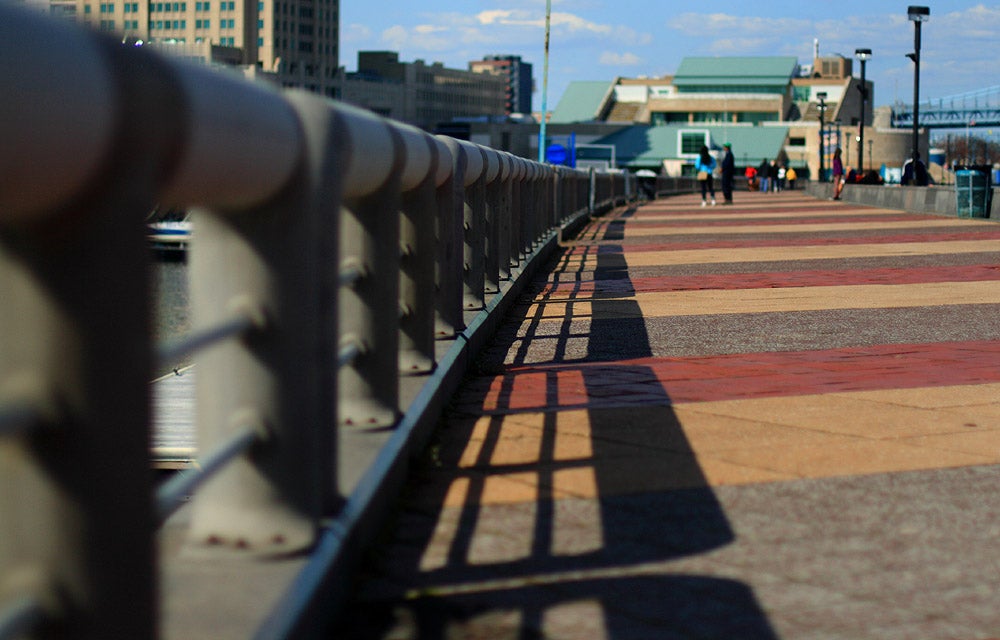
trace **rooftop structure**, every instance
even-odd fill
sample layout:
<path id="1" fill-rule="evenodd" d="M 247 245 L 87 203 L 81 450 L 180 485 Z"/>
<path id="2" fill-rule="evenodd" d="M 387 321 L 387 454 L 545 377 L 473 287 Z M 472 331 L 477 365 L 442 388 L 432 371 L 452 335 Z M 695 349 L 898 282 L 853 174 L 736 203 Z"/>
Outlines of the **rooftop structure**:
<path id="1" fill-rule="evenodd" d="M 358 72 L 347 74 L 343 84 L 342 100 L 427 130 L 434 130 L 439 123 L 448 122 L 456 118 L 503 117 L 506 112 L 506 79 L 501 76 L 444 67 L 439 61 L 429 64 L 422 60 L 401 63 L 397 51 L 363 51 L 358 53 Z"/>

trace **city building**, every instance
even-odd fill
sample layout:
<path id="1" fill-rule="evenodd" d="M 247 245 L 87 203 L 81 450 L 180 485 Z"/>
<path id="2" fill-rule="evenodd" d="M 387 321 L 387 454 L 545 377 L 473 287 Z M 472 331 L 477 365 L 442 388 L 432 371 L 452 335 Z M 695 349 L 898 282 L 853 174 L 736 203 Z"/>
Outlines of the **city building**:
<path id="1" fill-rule="evenodd" d="M 534 81 L 532 75 L 532 65 L 523 61 L 520 56 L 506 55 L 489 55 L 478 61 L 469 62 L 469 70 L 474 72 L 491 74 L 504 78 L 506 95 L 505 114 L 532 114 L 532 97 L 534 89 Z"/>
<path id="2" fill-rule="evenodd" d="M 338 95 L 339 0 L 189 0 L 165 2 L 157 0 L 74 0 L 74 13 L 77 19 L 100 30 L 121 35 L 123 41 L 153 45 L 185 56 L 210 62 L 236 63 L 232 50 L 240 51 L 239 64 L 271 76 L 283 87 L 298 87 L 333 97 Z"/>
<path id="3" fill-rule="evenodd" d="M 346 74 L 343 83 L 341 97 L 344 101 L 394 119 L 431 131 L 456 119 L 506 119 L 506 81 L 504 77 L 491 74 L 446 68 L 439 61 L 429 65 L 422 60 L 409 63 L 400 61 L 398 53 L 390 51 L 364 51 L 358 53 L 358 71 Z"/>
<path id="4" fill-rule="evenodd" d="M 570 83 L 549 120 L 554 132 L 586 126 L 593 133 L 576 139 L 584 144 L 621 144 L 618 155 L 619 165 L 646 168 L 652 165 L 672 175 L 689 171 L 692 163 L 682 139 L 702 139 L 710 148 L 719 149 L 727 141 L 733 143 L 737 164 L 757 164 L 765 158 L 794 166 L 802 177 L 815 177 L 819 174 L 821 153 L 827 172 L 836 146 L 842 147 L 845 166 L 858 167 L 856 136 L 861 119 L 861 80 L 853 76 L 853 60 L 841 56 L 819 56 L 818 48 L 810 66 L 803 66 L 793 57 L 685 57 L 673 76 Z M 875 122 L 873 82 L 866 80 L 867 106 L 863 119 L 866 147 L 865 167 L 898 166 L 906 156 L 898 154 L 911 134 Z M 603 136 L 595 134 L 592 124 L 616 127 Z M 632 133 L 619 130 L 622 125 L 636 127 Z M 783 137 L 779 145 L 774 143 L 776 136 Z M 643 153 L 629 153 L 630 147 Z"/>

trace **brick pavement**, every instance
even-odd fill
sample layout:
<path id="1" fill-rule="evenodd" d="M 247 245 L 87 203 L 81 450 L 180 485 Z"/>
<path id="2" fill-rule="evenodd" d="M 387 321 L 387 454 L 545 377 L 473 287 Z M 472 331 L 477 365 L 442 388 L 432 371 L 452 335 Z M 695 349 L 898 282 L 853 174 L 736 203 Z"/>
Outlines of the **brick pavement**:
<path id="1" fill-rule="evenodd" d="M 1000 636 L 1000 254 L 1000 226 L 986 221 L 927 216 L 814 200 L 794 191 L 775 195 L 738 194 L 735 207 L 701 208 L 695 195 L 662 200 L 596 218 L 558 257 L 510 317 L 456 398 L 427 452 L 415 468 L 399 511 L 364 570 L 338 638 L 851 638 L 983 639 Z"/>

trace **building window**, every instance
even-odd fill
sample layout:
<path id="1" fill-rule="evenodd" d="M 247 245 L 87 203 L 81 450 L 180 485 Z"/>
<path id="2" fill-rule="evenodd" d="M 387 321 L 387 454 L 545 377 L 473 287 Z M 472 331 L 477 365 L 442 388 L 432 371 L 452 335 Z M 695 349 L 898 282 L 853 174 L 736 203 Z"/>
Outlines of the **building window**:
<path id="1" fill-rule="evenodd" d="M 700 151 L 701 147 L 707 145 L 707 132 L 703 131 L 679 131 L 680 141 L 680 151 L 681 155 L 697 155 Z"/>

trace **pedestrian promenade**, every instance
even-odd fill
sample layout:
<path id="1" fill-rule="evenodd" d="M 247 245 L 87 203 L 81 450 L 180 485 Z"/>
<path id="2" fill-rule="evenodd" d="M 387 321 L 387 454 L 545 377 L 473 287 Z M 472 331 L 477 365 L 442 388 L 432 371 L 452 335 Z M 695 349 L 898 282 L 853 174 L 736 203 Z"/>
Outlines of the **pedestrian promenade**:
<path id="1" fill-rule="evenodd" d="M 397 513 L 364 568 L 336 637 L 354 638 L 809 639 L 983 639 L 1000 636 L 1000 226 L 994 222 L 923 215 L 815 199 L 788 191 L 779 194 L 737 193 L 735 206 L 701 207 L 697 195 L 658 200 L 598 217 L 571 240 L 517 306 L 456 397 L 428 450 L 415 465 Z"/>

